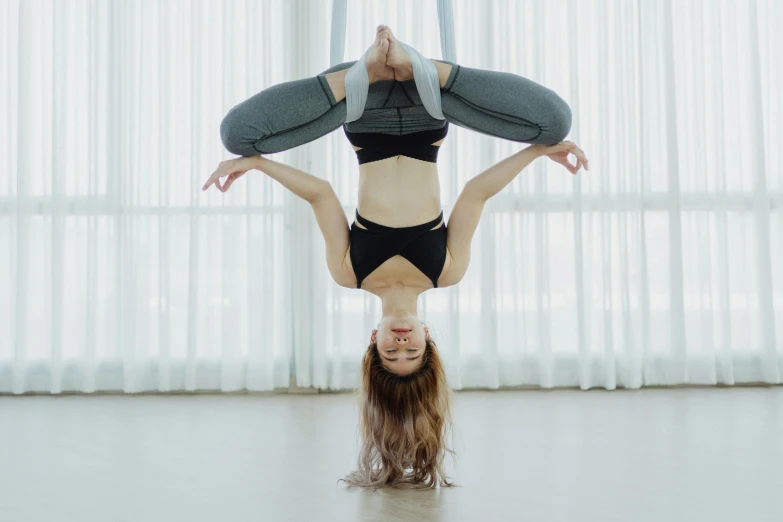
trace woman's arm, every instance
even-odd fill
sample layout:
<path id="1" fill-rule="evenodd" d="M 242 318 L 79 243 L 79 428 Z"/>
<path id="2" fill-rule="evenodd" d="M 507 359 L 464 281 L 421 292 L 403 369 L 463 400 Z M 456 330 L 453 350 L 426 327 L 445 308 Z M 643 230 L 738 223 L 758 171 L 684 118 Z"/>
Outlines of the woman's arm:
<path id="1" fill-rule="evenodd" d="M 490 167 L 478 175 L 469 180 L 464 187 L 463 192 L 469 191 L 476 199 L 482 199 L 485 201 L 499 192 L 506 186 L 526 167 L 537 158 L 541 156 L 541 148 L 535 145 L 532 145 Z"/>
<path id="2" fill-rule="evenodd" d="M 471 242 L 480 219 L 486 201 L 501 190 L 517 176 L 527 165 L 540 156 L 539 150 L 534 146 L 530 146 L 494 165 L 468 181 L 456 201 L 447 225 L 447 249 L 451 256 L 451 263 L 444 282 L 444 286 L 459 283 L 469 267 Z"/>
<path id="3" fill-rule="evenodd" d="M 351 288 L 356 288 L 356 279 L 346 262 L 350 242 L 348 221 L 338 198 L 329 182 L 292 167 L 261 156 L 237 158 L 221 162 L 218 168 L 207 181 L 202 190 L 206 190 L 213 184 L 222 192 L 226 192 L 233 182 L 250 170 L 255 169 L 262 171 L 298 196 L 310 203 L 325 241 L 327 262 L 330 273 L 337 284 Z M 222 186 L 219 178 L 229 176 Z"/>
<path id="4" fill-rule="evenodd" d="M 349 288 L 356 288 L 357 284 L 355 273 L 347 266 L 350 244 L 350 228 L 343 207 L 331 185 L 327 181 L 327 187 L 316 196 L 310 203 L 323 236 L 325 244 L 327 266 L 333 279 L 338 285 Z"/>
<path id="5" fill-rule="evenodd" d="M 237 158 L 237 161 L 245 162 L 249 165 L 251 169 L 256 169 L 265 173 L 270 177 L 274 179 L 297 196 L 311 203 L 330 187 L 330 183 L 322 178 L 317 177 L 291 166 L 280 163 L 263 156 L 254 156 L 252 157 Z"/>
<path id="6" fill-rule="evenodd" d="M 310 203 L 325 242 L 326 258 L 328 268 L 333 279 L 338 285 L 352 288 L 356 288 L 356 278 L 352 271 L 347 267 L 346 258 L 348 254 L 350 242 L 350 231 L 349 224 L 341 203 L 330 183 L 324 179 L 316 177 L 293 167 L 259 156 L 245 159 L 252 161 L 255 167 L 279 182 L 295 194 Z"/>
<path id="7" fill-rule="evenodd" d="M 310 203 L 329 183 L 322 179 L 311 175 L 300 170 L 274 161 L 262 156 L 252 156 L 250 157 L 240 157 L 222 161 L 203 186 L 202 191 L 206 190 L 213 185 L 222 192 L 226 192 L 233 182 L 250 170 L 261 170 L 280 183 L 296 195 Z M 222 186 L 219 179 L 223 177 L 227 177 Z"/>
<path id="8" fill-rule="evenodd" d="M 463 277 L 469 265 L 471 242 L 481 216 L 486 201 L 504 188 L 526 167 L 537 158 L 545 156 L 565 166 L 575 175 L 581 165 L 587 165 L 587 160 L 583 152 L 571 141 L 566 141 L 550 146 L 532 145 L 522 150 L 487 169 L 467 182 L 456 202 L 449 218 L 447 226 L 447 249 L 451 256 L 451 263 L 438 287 L 457 284 Z M 578 158 L 574 167 L 567 161 L 567 156 L 570 152 Z"/>
<path id="9" fill-rule="evenodd" d="M 513 180 L 516 175 L 535 159 L 539 157 L 540 153 L 536 146 L 530 146 L 484 171 L 468 181 L 459 196 L 449 217 L 447 228 L 447 250 L 451 257 L 451 262 L 448 268 L 438 281 L 438 286 L 443 287 L 453 285 L 461 281 L 469 266 L 471 243 L 486 201 Z"/>

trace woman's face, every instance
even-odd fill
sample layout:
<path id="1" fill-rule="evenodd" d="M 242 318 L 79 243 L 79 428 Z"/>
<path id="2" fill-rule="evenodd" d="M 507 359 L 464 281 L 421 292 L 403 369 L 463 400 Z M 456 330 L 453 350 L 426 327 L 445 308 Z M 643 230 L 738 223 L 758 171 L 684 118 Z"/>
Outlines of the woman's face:
<path id="1" fill-rule="evenodd" d="M 399 375 L 406 375 L 415 371 L 420 367 L 429 335 L 428 330 L 416 315 L 398 315 L 400 316 L 384 317 L 381 321 L 377 329 L 373 330 L 371 336 L 371 342 L 376 343 L 382 363 L 385 368 Z"/>

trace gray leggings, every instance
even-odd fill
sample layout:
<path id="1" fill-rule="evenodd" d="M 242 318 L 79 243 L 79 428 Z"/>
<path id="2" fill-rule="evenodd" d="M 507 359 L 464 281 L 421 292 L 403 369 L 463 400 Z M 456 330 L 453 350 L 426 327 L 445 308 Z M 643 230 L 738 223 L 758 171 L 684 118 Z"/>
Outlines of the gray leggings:
<path id="1" fill-rule="evenodd" d="M 347 111 L 345 98 L 337 103 L 324 75 L 354 66 L 356 60 L 339 64 L 313 77 L 281 83 L 267 88 L 231 108 L 221 123 L 220 132 L 223 144 L 229 152 L 243 156 L 253 156 L 284 151 L 317 139 L 344 125 L 349 132 L 375 132 L 399 135 L 442 127 L 445 123 L 430 116 L 424 108 L 413 80 L 404 81 L 384 80 L 370 85 L 364 113 L 360 119 L 346 124 Z M 510 73 L 470 68 L 443 60 L 436 61 L 453 65 L 448 80 L 441 90 L 442 111 L 447 122 L 488 135 L 522 143 L 550 145 L 562 141 L 570 131 L 572 120 L 571 110 L 567 103 L 554 91 L 526 78 Z"/>

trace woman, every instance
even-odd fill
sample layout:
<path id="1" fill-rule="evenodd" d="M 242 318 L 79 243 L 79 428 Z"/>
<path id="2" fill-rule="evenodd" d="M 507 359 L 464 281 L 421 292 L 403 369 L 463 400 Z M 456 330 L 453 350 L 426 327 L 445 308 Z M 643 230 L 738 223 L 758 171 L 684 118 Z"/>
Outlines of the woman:
<path id="1" fill-rule="evenodd" d="M 363 387 L 365 398 L 362 413 L 364 438 L 359 470 L 348 476 L 348 483 L 364 487 L 433 487 L 442 475 L 443 429 L 449 421 L 449 393 L 438 352 L 426 326 L 418 318 L 417 297 L 426 290 L 458 284 L 468 268 L 471 242 L 485 202 L 509 183 L 534 159 L 546 155 L 576 173 L 587 160 L 575 143 L 561 142 L 571 127 L 571 109 L 554 91 L 514 74 L 467 68 L 451 62 L 424 59 L 416 50 L 398 41 L 388 27 L 379 25 L 374 43 L 360 60 L 337 65 L 314 77 L 271 86 L 232 108 L 221 124 L 221 137 L 227 150 L 243 157 L 222 162 L 202 189 L 214 183 L 223 193 L 248 170 L 259 169 L 310 203 L 325 241 L 327 266 L 337 285 L 366 290 L 381 298 L 383 315 L 363 359 Z M 493 166 L 467 182 L 453 208 L 447 224 L 443 223 L 436 162 L 438 147 L 444 140 L 450 123 L 487 134 L 533 145 Z M 260 155 L 282 151 L 312 141 L 342 126 L 356 153 L 361 167 L 356 219 L 350 228 L 342 206 L 329 182 Z M 576 167 L 567 162 L 569 152 L 577 157 Z M 218 179 L 228 176 L 222 188 Z"/>

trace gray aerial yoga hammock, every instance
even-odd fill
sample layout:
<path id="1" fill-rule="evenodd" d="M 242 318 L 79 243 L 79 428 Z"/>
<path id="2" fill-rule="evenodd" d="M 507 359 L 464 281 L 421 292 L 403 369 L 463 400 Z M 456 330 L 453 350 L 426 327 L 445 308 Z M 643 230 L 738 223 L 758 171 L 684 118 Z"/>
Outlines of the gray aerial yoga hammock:
<path id="1" fill-rule="evenodd" d="M 442 112 L 439 77 L 434 64 L 423 56 L 414 48 L 400 41 L 400 43 L 411 58 L 415 84 L 424 107 L 433 118 L 440 120 L 446 119 Z M 369 81 L 366 60 L 369 48 L 349 70 L 345 77 L 345 86 L 347 110 L 346 124 L 361 118 L 366 102 L 369 89 Z M 333 0 L 330 58 L 330 67 L 342 63 L 345 44 L 347 9 L 347 0 Z M 451 0 L 437 0 L 442 53 L 445 60 L 456 63 L 456 54 L 454 36 L 453 11 Z"/>

